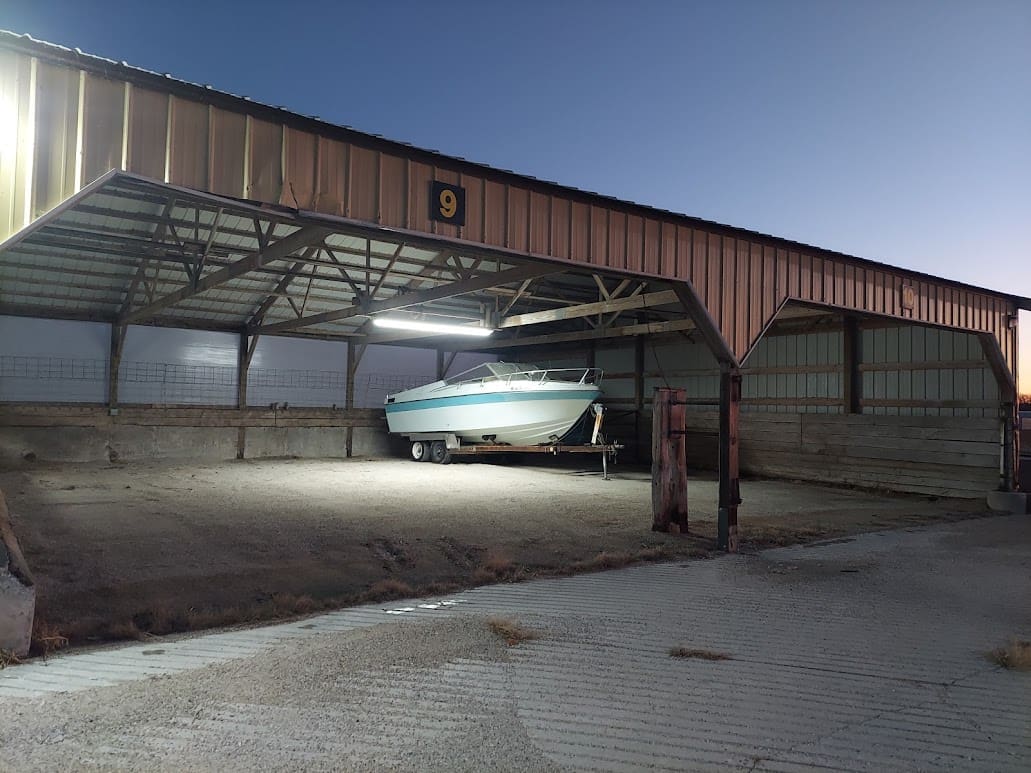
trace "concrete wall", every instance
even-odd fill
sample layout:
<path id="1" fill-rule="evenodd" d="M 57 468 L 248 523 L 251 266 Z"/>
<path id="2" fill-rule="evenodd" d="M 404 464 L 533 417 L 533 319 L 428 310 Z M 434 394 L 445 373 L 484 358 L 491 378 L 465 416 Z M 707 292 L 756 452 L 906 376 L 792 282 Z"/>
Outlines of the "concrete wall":
<path id="1" fill-rule="evenodd" d="M 352 434 L 353 456 L 382 456 L 390 453 L 384 418 L 380 411 L 312 409 L 264 410 L 122 408 L 117 416 L 108 416 L 104 409 L 94 406 L 50 406 L 21 404 L 0 408 L 0 465 L 10 467 L 34 461 L 71 462 L 144 461 L 154 459 L 206 462 L 236 458 L 241 427 L 245 435 L 245 458 L 288 456 L 310 458 L 345 457 L 348 431 Z"/>
<path id="2" fill-rule="evenodd" d="M 20 656 L 26 655 L 30 647 L 35 605 L 35 585 L 15 535 L 3 493 L 0 490 L 0 650 Z"/>

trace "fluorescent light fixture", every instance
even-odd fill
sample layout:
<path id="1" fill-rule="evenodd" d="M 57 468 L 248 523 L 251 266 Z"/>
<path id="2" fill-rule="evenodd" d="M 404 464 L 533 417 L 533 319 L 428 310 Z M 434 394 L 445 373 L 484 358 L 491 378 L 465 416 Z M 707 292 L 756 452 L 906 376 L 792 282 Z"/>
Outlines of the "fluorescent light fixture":
<path id="1" fill-rule="evenodd" d="M 416 320 L 376 317 L 373 323 L 378 327 L 393 329 L 408 330 L 429 333 L 479 337 L 488 337 L 495 331 L 489 328 L 474 326 L 428 322 Z"/>

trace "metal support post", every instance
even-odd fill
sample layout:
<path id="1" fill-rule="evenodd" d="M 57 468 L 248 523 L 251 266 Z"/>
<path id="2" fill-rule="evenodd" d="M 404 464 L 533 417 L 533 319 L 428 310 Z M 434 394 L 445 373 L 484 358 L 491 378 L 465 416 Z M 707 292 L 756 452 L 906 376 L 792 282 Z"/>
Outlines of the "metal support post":
<path id="1" fill-rule="evenodd" d="M 738 451 L 739 411 L 741 395 L 741 376 L 739 371 L 726 362 L 721 362 L 719 437 L 719 501 L 717 547 L 732 553 L 738 550 L 738 527 L 737 523 L 738 507 L 741 501 L 739 486 L 739 455 Z"/>
<path id="2" fill-rule="evenodd" d="M 349 412 L 354 408 L 355 386 L 355 378 L 360 356 L 355 343 L 347 342 L 347 355 L 345 395 L 345 409 Z M 353 452 L 353 426 L 349 425 L 346 430 L 346 457 L 351 459 Z"/>

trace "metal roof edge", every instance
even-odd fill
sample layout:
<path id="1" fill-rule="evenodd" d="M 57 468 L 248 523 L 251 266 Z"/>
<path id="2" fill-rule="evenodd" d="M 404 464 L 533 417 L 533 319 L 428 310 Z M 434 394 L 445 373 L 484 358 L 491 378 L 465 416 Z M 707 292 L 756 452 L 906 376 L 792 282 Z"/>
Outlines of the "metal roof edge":
<path id="1" fill-rule="evenodd" d="M 309 223 L 336 224 L 349 230 L 377 231 L 430 244 L 459 244 L 472 250 L 491 252 L 517 259 L 556 261 L 569 264 L 571 269 L 592 267 L 551 256 L 524 253 L 471 241 L 447 238 L 401 228 L 396 228 L 315 211 L 299 209 L 277 204 L 257 203 L 252 200 L 238 198 L 173 184 L 134 173 L 112 169 L 35 220 L 0 244 L 1 252 L 17 243 L 111 181 L 125 180 L 212 203 L 226 205 L 255 216 L 290 221 L 294 224 Z M 922 278 L 1004 298 L 1014 303 L 1019 309 L 1031 311 L 1031 298 L 1010 294 L 939 277 L 924 273 L 841 254 L 821 250 L 823 253 L 900 272 L 909 276 Z M 655 281 L 677 281 L 674 277 L 656 277 Z"/>
<path id="2" fill-rule="evenodd" d="M 178 89 L 207 102 L 219 101 L 252 111 L 264 112 L 288 124 L 302 124 L 321 132 L 341 135 L 360 144 L 387 147 L 409 155 L 415 154 L 433 162 L 444 160 L 456 165 L 529 186 L 556 191 L 573 198 L 631 209 L 653 217 L 674 218 L 693 226 L 703 227 L 726 235 L 767 241 L 784 248 L 852 261 L 863 265 L 907 273 L 912 276 L 1007 298 L 1023 310 L 1031 310 L 1031 298 L 998 291 L 895 265 L 785 238 L 624 199 L 522 174 L 370 133 L 237 95 L 136 66 L 34 38 L 30 35 L 0 29 L 0 48 L 24 51 L 30 55 L 76 65 L 106 76 L 116 72 L 127 80 L 167 90 Z M 165 183 L 140 177 L 151 182 Z"/>

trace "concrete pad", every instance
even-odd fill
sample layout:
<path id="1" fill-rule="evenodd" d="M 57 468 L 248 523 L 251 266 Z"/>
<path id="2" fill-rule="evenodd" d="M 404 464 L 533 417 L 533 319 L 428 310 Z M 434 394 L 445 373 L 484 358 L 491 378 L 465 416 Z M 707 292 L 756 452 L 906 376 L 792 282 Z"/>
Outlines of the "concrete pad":
<path id="1" fill-rule="evenodd" d="M 1016 514 L 1026 514 L 1030 512 L 1028 494 L 1024 492 L 1014 492 L 992 491 L 987 494 L 987 504 L 990 509 L 997 512 Z"/>
<path id="2" fill-rule="evenodd" d="M 450 596 L 408 600 L 343 610 L 281 625 L 200 636 L 161 639 L 84 654 L 62 655 L 0 672 L 0 738 L 4 738 L 4 764 L 16 770 L 90 766 L 108 769 L 179 769 L 604 770 L 887 770 L 1026 771 L 1031 765 L 1031 674 L 1007 671 L 990 662 L 985 653 L 1013 637 L 1031 638 L 1028 610 L 1031 518 L 998 516 L 704 560 L 659 564 L 568 578 L 483 587 Z M 488 618 L 511 619 L 539 636 L 510 647 L 489 632 Z M 722 655 L 727 659 L 671 658 L 672 646 Z"/>

